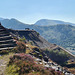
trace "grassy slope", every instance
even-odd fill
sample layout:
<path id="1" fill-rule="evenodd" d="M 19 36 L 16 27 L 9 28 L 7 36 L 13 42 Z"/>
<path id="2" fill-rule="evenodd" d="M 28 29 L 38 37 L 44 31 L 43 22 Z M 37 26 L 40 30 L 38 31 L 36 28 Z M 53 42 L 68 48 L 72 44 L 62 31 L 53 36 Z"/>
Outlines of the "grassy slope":
<path id="1" fill-rule="evenodd" d="M 12 56 L 13 56 L 14 53 L 10 53 L 7 55 L 0 56 L 0 75 L 3 74 L 4 75 L 6 67 L 9 61 L 9 57 Z"/>

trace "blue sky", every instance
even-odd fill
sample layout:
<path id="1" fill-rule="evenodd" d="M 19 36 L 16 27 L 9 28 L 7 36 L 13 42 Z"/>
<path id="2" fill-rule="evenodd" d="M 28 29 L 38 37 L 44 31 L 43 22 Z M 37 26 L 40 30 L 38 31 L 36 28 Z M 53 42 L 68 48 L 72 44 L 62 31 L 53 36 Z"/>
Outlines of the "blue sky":
<path id="1" fill-rule="evenodd" d="M 18 19 L 20 21 L 25 23 L 32 24 L 36 22 L 37 20 L 42 19 L 46 19 L 61 20 L 63 21 L 75 23 L 75 0 L 0 0 L 0 17 L 5 18 L 10 18 L 8 19 L 13 18 Z"/>

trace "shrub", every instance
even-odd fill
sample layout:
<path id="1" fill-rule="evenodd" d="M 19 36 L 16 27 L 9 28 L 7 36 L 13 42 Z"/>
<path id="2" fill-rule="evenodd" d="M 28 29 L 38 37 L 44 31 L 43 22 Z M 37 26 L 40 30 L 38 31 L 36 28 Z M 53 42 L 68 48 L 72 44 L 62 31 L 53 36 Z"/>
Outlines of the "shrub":
<path id="1" fill-rule="evenodd" d="M 66 52 L 62 50 L 58 51 L 60 50 L 45 50 L 45 53 L 55 62 L 56 62 L 61 65 L 66 65 L 66 63 L 69 58 L 69 54 Z"/>
<path id="2" fill-rule="evenodd" d="M 26 39 L 23 35 L 23 37 L 19 39 L 19 41 L 23 41 L 24 43 L 26 40 Z"/>
<path id="3" fill-rule="evenodd" d="M 12 50 L 13 52 L 18 53 L 25 53 L 26 51 L 26 46 L 24 42 L 19 42 L 21 41 L 17 42 L 17 46 L 13 49 Z"/>

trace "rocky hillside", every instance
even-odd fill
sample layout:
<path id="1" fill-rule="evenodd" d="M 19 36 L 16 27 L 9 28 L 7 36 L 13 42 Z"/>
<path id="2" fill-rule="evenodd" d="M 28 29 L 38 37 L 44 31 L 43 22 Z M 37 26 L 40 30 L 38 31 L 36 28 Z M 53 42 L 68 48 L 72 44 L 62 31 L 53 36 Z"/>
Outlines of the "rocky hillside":
<path id="1" fill-rule="evenodd" d="M 20 39 L 20 37 L 23 38 L 24 36 L 27 42 L 31 42 L 32 44 L 41 48 L 49 48 L 50 49 L 56 46 L 57 45 L 52 44 L 47 41 L 42 37 L 41 37 L 39 33 L 34 30 L 27 29 L 25 30 L 14 30 L 8 29 L 8 30 L 12 36 Z"/>
<path id="2" fill-rule="evenodd" d="M 1 50 L 0 53 L 1 57 L 0 55 L 0 74 L 7 75 L 26 75 L 24 74 L 29 75 L 39 75 L 37 74 L 42 75 L 63 75 L 63 73 L 66 74 L 73 74 L 71 73 L 75 74 L 74 73 L 73 71 L 75 70 L 69 71 L 68 72 L 68 68 L 66 69 L 64 69 L 66 68 L 59 66 L 63 63 L 59 63 L 61 62 L 64 61 L 63 62 L 66 66 L 65 62 L 66 64 L 68 60 L 72 59 L 74 60 L 74 56 L 63 48 L 59 46 L 58 46 L 55 44 L 48 43 L 45 39 L 41 37 L 39 33 L 34 30 L 30 30 L 29 28 L 26 28 L 26 30 L 16 30 L 6 29 L 6 28 L 4 29 L 8 32 L 5 33 L 9 33 L 16 42 L 17 46 L 15 45 L 16 47 L 11 50 Z M 72 62 L 73 64 L 71 65 L 74 65 L 74 62 L 73 60 Z M 9 60 L 9 56 L 11 56 L 10 59 Z M 54 59 L 54 60 L 53 61 L 50 59 Z M 75 68 L 74 66 L 71 67 Z M 9 43 L 8 41 L 7 44 Z M 14 55 L 12 56 L 10 55 Z M 6 57 L 7 55 L 7 59 Z M 57 58 L 55 59 L 53 58 Z M 61 58 L 62 60 L 60 60 Z M 59 65 L 57 64 L 61 64 Z M 56 62 L 53 62 L 54 61 Z"/>
<path id="3" fill-rule="evenodd" d="M 26 41 L 31 43 L 33 45 L 37 46 L 42 49 L 50 49 L 54 50 L 59 49 L 57 50 L 62 50 L 66 51 L 73 56 L 74 56 L 74 55 L 62 47 L 59 46 L 55 44 L 52 44 L 47 41 L 42 37 L 41 37 L 39 33 L 34 30 L 30 30 L 29 28 L 25 30 L 14 30 L 8 29 L 8 30 L 12 36 L 18 38 L 16 39 L 20 39 L 20 37 L 23 38 L 25 37 Z"/>

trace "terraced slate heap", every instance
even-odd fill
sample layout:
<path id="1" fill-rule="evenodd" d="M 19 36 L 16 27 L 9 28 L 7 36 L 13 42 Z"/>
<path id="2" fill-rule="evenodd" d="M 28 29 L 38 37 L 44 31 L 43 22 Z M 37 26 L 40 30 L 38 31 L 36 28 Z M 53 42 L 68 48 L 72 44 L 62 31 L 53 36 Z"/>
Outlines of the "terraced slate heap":
<path id="1" fill-rule="evenodd" d="M 16 44 L 15 42 L 8 31 L 7 32 L 6 28 L 4 28 L 1 24 L 0 22 L 0 50 L 12 49 L 13 48 L 17 45 Z"/>

